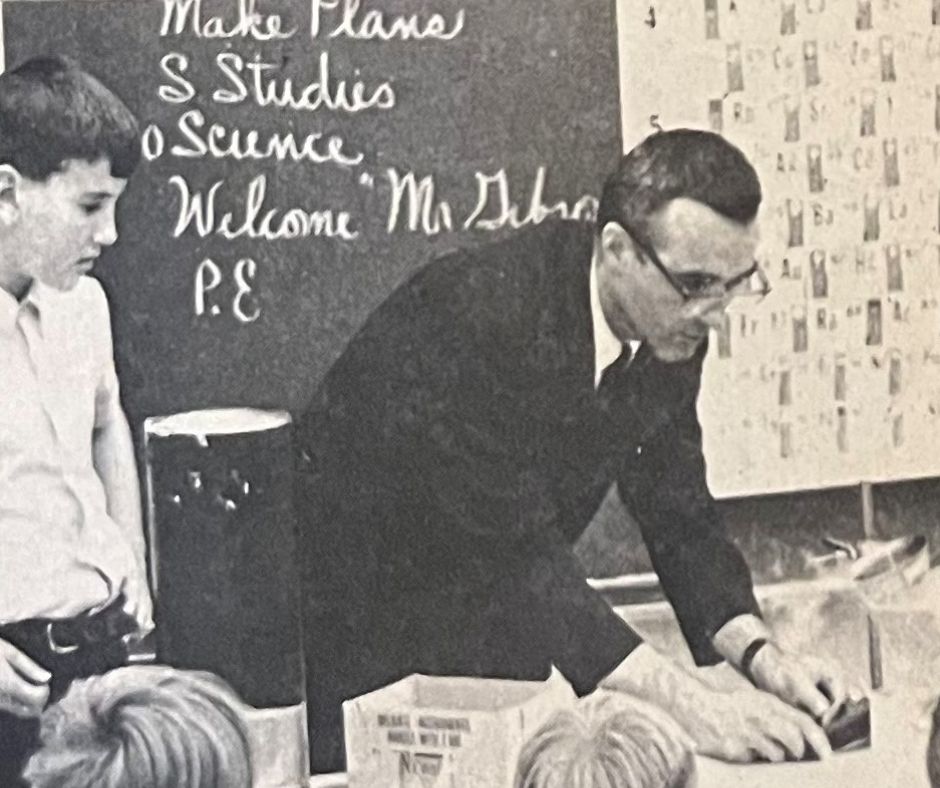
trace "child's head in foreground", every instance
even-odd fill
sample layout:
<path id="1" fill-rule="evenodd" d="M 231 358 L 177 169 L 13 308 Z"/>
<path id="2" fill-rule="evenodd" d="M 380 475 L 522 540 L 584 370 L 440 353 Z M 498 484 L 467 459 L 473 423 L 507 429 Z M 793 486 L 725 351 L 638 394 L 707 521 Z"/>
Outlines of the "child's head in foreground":
<path id="1" fill-rule="evenodd" d="M 163 666 L 132 666 L 76 681 L 64 697 L 44 712 L 41 719 L 40 747 L 27 764 L 25 779 L 36 788 L 251 788 L 251 767 L 248 741 L 239 699 L 226 683 L 210 673 L 177 670 Z"/>
<path id="2" fill-rule="evenodd" d="M 520 755 L 516 775 L 516 788 L 693 788 L 695 784 L 695 762 L 689 738 L 678 724 L 663 711 L 623 694 L 600 691 L 581 700 L 573 708 L 556 712 L 525 745 Z"/>

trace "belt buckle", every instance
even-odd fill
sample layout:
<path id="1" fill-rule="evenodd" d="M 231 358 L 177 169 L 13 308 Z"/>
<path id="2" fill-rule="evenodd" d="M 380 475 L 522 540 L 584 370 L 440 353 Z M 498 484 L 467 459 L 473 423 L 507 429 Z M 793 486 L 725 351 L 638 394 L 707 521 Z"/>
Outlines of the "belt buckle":
<path id="1" fill-rule="evenodd" d="M 55 638 L 53 631 L 53 626 L 54 622 L 48 622 L 45 629 L 47 644 L 51 652 L 58 655 L 66 655 L 71 654 L 79 650 L 80 646 L 77 644 L 63 645 L 58 643 Z"/>

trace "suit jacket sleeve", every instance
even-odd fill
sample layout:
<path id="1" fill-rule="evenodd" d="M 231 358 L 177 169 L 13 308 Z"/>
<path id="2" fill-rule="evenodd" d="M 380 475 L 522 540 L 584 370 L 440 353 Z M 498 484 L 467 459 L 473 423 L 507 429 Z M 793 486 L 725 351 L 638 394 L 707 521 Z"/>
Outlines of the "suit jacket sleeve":
<path id="1" fill-rule="evenodd" d="M 741 614 L 761 615 L 755 599 L 749 570 L 740 552 L 727 535 L 706 481 L 701 429 L 695 408 L 699 386 L 695 385 L 690 395 L 677 411 L 641 441 L 635 461 L 626 466 L 618 481 L 619 491 L 638 521 L 655 570 L 675 611 L 696 664 L 717 663 L 721 658 L 712 646 L 711 638 L 727 621 Z"/>

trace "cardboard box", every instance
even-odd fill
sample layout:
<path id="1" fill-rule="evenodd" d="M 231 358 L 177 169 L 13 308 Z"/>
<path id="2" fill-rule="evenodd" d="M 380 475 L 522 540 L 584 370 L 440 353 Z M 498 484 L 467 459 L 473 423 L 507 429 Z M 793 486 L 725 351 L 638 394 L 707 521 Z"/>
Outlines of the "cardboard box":
<path id="1" fill-rule="evenodd" d="M 517 758 L 522 746 L 555 710 L 572 706 L 576 695 L 557 671 L 546 682 L 527 682 L 491 679 L 413 675 L 396 683 L 343 703 L 349 788 L 512 788 Z"/>

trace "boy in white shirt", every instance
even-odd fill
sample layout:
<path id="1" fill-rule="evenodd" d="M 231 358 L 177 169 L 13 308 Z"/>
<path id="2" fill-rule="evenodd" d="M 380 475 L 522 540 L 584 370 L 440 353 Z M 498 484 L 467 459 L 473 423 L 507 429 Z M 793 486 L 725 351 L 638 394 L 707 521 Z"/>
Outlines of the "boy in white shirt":
<path id="1" fill-rule="evenodd" d="M 0 379 L 0 785 L 16 785 L 19 771 L 37 740 L 37 716 L 51 696 L 60 695 L 74 678 L 99 673 L 121 664 L 126 657 L 124 636 L 152 629 L 138 482 L 131 434 L 119 401 L 106 296 L 97 282 L 85 276 L 102 250 L 116 241 L 115 205 L 139 159 L 139 132 L 134 115 L 114 94 L 69 59 L 42 56 L 0 75 L 0 357 L 4 371 Z"/>

